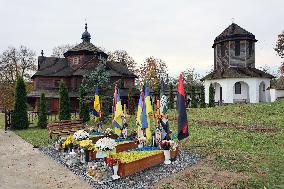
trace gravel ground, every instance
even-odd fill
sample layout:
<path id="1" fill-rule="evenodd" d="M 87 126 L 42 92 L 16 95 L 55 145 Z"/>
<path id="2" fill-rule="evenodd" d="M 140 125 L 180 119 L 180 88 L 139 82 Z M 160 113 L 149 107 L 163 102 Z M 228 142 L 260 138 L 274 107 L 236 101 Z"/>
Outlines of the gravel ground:
<path id="1" fill-rule="evenodd" d="M 69 166 L 64 162 L 66 162 L 64 153 L 56 151 L 52 145 L 48 147 L 40 149 L 42 152 L 52 157 L 56 161 L 63 165 L 77 175 L 86 181 L 95 188 L 107 189 L 108 188 L 116 189 L 137 188 L 137 189 L 144 188 L 148 188 L 161 179 L 183 170 L 187 167 L 195 164 L 203 158 L 197 154 L 191 154 L 186 151 L 181 151 L 179 155 L 176 160 L 169 165 L 162 164 L 158 166 L 152 167 L 140 172 L 133 174 L 133 175 L 116 180 L 115 181 L 105 182 L 103 184 L 99 184 L 92 179 L 86 176 L 86 165 L 76 166 Z"/>

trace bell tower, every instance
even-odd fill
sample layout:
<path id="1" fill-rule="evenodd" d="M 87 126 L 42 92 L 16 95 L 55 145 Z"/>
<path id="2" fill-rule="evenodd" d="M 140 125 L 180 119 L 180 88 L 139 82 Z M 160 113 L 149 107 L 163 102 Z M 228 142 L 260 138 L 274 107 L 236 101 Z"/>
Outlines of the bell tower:
<path id="1" fill-rule="evenodd" d="M 257 42 L 254 35 L 234 23 L 233 23 L 223 31 L 219 36 L 215 38 L 212 48 L 214 48 L 214 70 L 225 69 L 231 67 L 236 67 L 247 68 L 245 67 L 255 68 L 255 42 Z"/>

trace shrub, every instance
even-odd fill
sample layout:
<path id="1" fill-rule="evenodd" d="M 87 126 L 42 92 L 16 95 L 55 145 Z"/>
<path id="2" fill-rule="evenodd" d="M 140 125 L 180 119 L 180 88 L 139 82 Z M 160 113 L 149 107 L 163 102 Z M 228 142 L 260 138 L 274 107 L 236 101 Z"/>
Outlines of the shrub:
<path id="1" fill-rule="evenodd" d="M 70 101 L 69 97 L 68 90 L 64 82 L 62 81 L 60 82 L 59 93 L 60 107 L 59 116 L 59 120 L 69 120 L 71 119 L 70 106 Z"/>
<path id="2" fill-rule="evenodd" d="M 86 99 L 87 94 L 84 86 L 82 85 L 80 86 L 80 90 L 79 107 L 79 115 L 80 119 L 81 119 L 85 122 L 86 122 L 90 120 L 89 105 Z"/>
<path id="3" fill-rule="evenodd" d="M 24 81 L 22 77 L 18 77 L 17 80 L 16 84 L 15 99 L 14 109 L 12 115 L 12 128 L 17 129 L 24 129 L 28 128 L 29 124 L 27 112 L 27 101 L 26 97 L 27 93 L 26 94 L 26 89 Z"/>
<path id="4" fill-rule="evenodd" d="M 205 108 L 206 107 L 205 100 L 205 89 L 203 85 L 201 85 L 200 88 L 201 93 L 200 94 L 201 97 L 200 102 L 200 108 Z"/>
<path id="5" fill-rule="evenodd" d="M 46 100 L 45 95 L 46 94 L 42 93 L 40 99 L 39 114 L 38 123 L 38 127 L 42 128 L 43 129 L 47 127 L 47 113 Z"/>
<path id="6" fill-rule="evenodd" d="M 215 92 L 214 88 L 212 84 L 210 84 L 209 91 L 209 107 L 214 107 L 215 106 L 215 102 L 214 95 L 215 97 Z"/>

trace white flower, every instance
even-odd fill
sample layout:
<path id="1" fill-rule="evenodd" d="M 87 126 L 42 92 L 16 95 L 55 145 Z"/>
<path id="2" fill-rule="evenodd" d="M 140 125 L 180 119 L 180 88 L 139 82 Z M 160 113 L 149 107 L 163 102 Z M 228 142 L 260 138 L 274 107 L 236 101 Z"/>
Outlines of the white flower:
<path id="1" fill-rule="evenodd" d="M 81 141 L 79 140 L 84 140 L 89 138 L 89 133 L 83 130 L 79 130 L 75 132 L 73 136 L 73 139 L 76 140 Z"/>
<path id="2" fill-rule="evenodd" d="M 101 151 L 109 151 L 113 149 L 117 146 L 117 144 L 114 139 L 108 138 L 110 137 L 105 137 L 100 139 L 96 142 L 95 146 Z"/>

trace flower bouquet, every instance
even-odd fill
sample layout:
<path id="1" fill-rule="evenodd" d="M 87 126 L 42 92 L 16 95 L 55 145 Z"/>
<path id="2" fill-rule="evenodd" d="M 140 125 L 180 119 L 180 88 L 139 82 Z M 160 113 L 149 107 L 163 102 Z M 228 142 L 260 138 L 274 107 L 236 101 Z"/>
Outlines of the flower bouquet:
<path id="1" fill-rule="evenodd" d="M 113 135 L 113 130 L 111 128 L 107 128 L 104 133 L 106 136 L 110 136 Z"/>
<path id="2" fill-rule="evenodd" d="M 120 160 L 116 159 L 112 157 L 106 157 L 105 159 L 105 163 L 109 166 L 113 168 L 113 173 L 112 177 L 114 181 L 115 180 L 120 178 L 117 173 L 118 173 L 118 168 Z"/>
<path id="3" fill-rule="evenodd" d="M 114 149 L 117 145 L 117 144 L 114 139 L 112 139 L 108 137 L 105 137 L 100 139 L 96 142 L 95 147 L 96 147 L 101 151 L 110 151 Z"/>
<path id="4" fill-rule="evenodd" d="M 63 141 L 62 147 L 65 151 L 66 152 L 69 148 L 70 152 L 72 147 L 73 147 L 73 143 L 74 141 L 73 140 L 73 136 L 71 135 L 69 136 L 68 136 L 64 142 Z"/>
<path id="5" fill-rule="evenodd" d="M 164 163 L 167 164 L 171 164 L 170 157 L 170 150 L 173 144 L 173 141 L 169 140 L 163 140 L 161 143 L 161 147 L 164 151 L 165 160 Z"/>
<path id="6" fill-rule="evenodd" d="M 81 161 L 82 163 L 89 162 L 89 152 L 90 150 L 94 150 L 95 149 L 95 145 L 92 142 L 92 140 L 83 140 L 79 142 L 79 143 L 81 150 Z"/>
<path id="7" fill-rule="evenodd" d="M 89 133 L 83 130 L 79 130 L 75 132 L 73 136 L 73 139 L 77 141 L 85 140 L 89 138 Z"/>
<path id="8" fill-rule="evenodd" d="M 106 152 L 109 151 L 113 150 L 117 145 L 117 144 L 114 139 L 112 139 L 108 137 L 105 137 L 100 139 L 96 142 L 95 146 L 98 150 L 96 154 L 96 158 L 103 158 L 107 156 Z"/>

